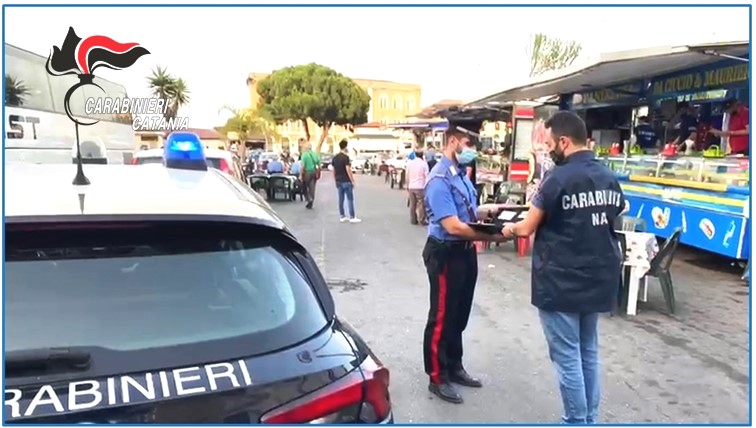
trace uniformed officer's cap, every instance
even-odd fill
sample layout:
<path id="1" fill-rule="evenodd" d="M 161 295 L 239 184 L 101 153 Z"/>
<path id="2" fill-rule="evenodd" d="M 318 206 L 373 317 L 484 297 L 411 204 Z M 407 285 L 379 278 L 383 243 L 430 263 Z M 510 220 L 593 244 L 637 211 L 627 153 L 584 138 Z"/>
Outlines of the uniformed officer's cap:
<path id="1" fill-rule="evenodd" d="M 478 124 L 477 128 L 475 127 L 476 123 L 458 122 L 449 122 L 449 131 L 447 131 L 447 135 L 449 135 L 450 131 L 455 132 L 459 132 L 465 134 L 470 140 L 472 144 L 477 145 L 477 142 L 480 136 L 479 132 L 472 130 L 475 129 L 480 130 L 480 124 Z"/>

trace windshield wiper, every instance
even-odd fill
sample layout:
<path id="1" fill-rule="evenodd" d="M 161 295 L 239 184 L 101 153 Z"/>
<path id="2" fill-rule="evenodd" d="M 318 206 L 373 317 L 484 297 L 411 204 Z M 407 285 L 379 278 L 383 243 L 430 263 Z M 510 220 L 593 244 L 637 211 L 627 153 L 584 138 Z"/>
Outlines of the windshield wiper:
<path id="1" fill-rule="evenodd" d="M 39 369 L 45 369 L 55 367 L 70 369 L 84 370 L 88 368 L 91 360 L 91 356 L 90 352 L 73 348 L 59 347 L 57 348 L 44 348 L 13 351 L 5 353 L 5 365 L 6 375 L 9 372 Z"/>

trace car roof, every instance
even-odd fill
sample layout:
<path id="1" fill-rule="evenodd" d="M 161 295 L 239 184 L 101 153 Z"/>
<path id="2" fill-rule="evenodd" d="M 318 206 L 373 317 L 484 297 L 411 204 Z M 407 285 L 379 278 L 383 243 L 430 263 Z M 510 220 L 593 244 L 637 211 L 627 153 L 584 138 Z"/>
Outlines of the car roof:
<path id="1" fill-rule="evenodd" d="M 135 165 L 102 165 L 84 164 L 83 169 L 91 184 L 84 186 L 75 186 L 71 184 L 76 173 L 76 166 L 72 164 L 36 164 L 14 163 L 5 165 L 5 214 L 7 222 L 42 221 L 81 221 L 122 218 L 209 220 L 214 219 L 266 225 L 280 229 L 288 229 L 284 222 L 261 197 L 242 183 L 213 168 L 202 171 L 183 170 L 167 168 L 160 164 Z"/>
<path id="2" fill-rule="evenodd" d="M 204 152 L 205 156 L 209 158 L 225 158 L 227 159 L 232 157 L 232 153 L 225 150 L 215 149 L 205 149 Z M 164 149 L 150 149 L 146 150 L 137 151 L 133 156 L 137 158 L 154 157 L 163 157 Z"/>

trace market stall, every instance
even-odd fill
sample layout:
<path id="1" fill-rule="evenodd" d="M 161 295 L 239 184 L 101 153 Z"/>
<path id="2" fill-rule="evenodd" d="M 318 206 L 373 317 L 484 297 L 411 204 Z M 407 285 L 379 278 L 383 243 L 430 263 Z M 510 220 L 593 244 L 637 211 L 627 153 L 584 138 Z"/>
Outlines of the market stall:
<path id="1" fill-rule="evenodd" d="M 750 255 L 750 204 L 749 158 L 723 157 L 725 146 L 692 156 L 681 156 L 673 152 L 653 156 L 637 154 L 641 151 L 630 147 L 636 139 L 635 132 L 638 116 L 647 115 L 661 142 L 665 143 L 677 137 L 674 130 L 674 115 L 679 114 L 682 101 L 686 101 L 707 117 L 707 126 L 723 129 L 728 120 L 721 107 L 723 98 L 735 97 L 743 103 L 748 101 L 748 55 L 750 47 L 748 42 L 712 44 L 654 48 L 604 54 L 589 63 L 550 73 L 518 86 L 480 100 L 475 104 L 500 103 L 522 99 L 532 99 L 554 94 L 559 95 L 559 108 L 577 111 L 583 117 L 603 155 L 611 147 L 624 146 L 621 152 L 607 158 L 607 162 L 617 172 L 630 204 L 630 215 L 645 219 L 649 231 L 659 237 L 668 238 L 676 227 L 682 228 L 681 242 L 735 259 L 746 260 Z"/>
<path id="2" fill-rule="evenodd" d="M 749 160 L 745 158 L 715 158 L 693 157 L 665 158 L 657 156 L 606 157 L 607 162 L 617 173 L 630 208 L 628 215 L 645 220 L 648 231 L 662 238 L 668 238 L 676 228 L 682 228 L 681 243 L 739 260 L 747 260 L 750 255 L 750 212 Z"/>

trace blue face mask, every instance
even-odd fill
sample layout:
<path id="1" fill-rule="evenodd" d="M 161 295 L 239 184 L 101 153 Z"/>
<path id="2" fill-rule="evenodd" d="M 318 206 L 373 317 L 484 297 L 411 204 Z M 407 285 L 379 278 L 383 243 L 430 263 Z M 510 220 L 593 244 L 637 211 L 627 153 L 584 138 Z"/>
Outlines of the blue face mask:
<path id="1" fill-rule="evenodd" d="M 476 159 L 478 155 L 477 151 L 467 148 L 457 155 L 458 162 L 462 165 L 466 165 L 472 162 Z"/>

